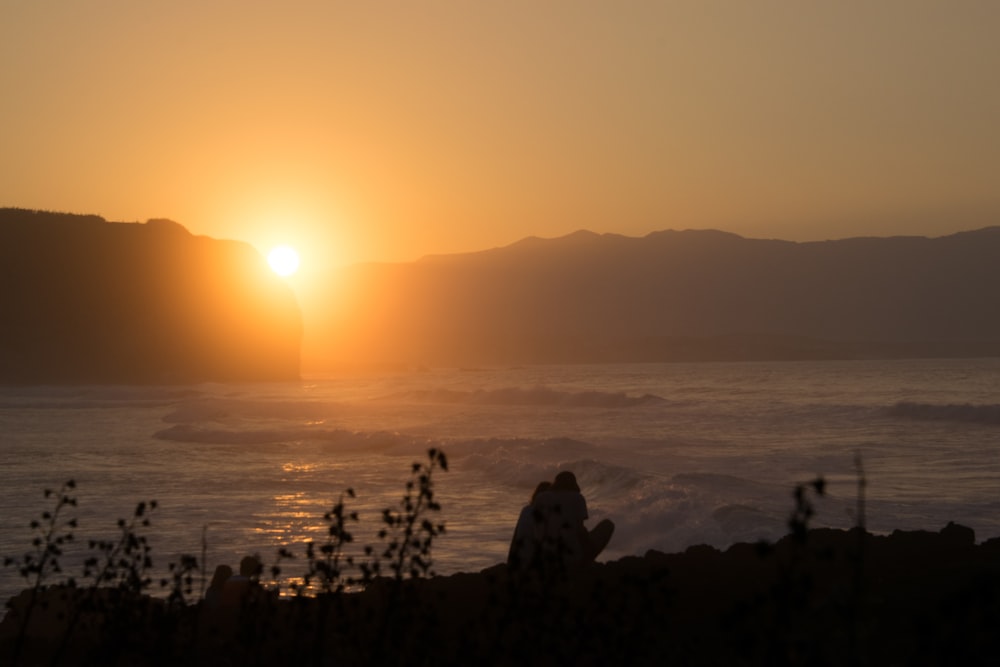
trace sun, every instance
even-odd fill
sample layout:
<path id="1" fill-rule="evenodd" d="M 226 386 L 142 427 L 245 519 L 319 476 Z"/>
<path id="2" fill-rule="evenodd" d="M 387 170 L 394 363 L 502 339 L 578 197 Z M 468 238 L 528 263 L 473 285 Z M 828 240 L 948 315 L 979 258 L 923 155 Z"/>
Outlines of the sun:
<path id="1" fill-rule="evenodd" d="M 298 270 L 300 262 L 298 253 L 292 248 L 286 245 L 281 245 L 273 248 L 268 255 L 268 262 L 274 272 L 282 276 L 290 276 Z"/>

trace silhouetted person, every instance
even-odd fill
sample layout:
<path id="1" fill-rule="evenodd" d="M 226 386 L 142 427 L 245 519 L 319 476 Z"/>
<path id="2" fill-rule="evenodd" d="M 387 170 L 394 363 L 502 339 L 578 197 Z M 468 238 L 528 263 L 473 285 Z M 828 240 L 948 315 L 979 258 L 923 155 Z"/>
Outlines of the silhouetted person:
<path id="1" fill-rule="evenodd" d="M 263 566 L 258 556 L 246 556 L 240 561 L 240 574 L 229 577 L 223 588 L 222 602 L 224 606 L 239 607 L 252 602 L 256 599 L 256 593 L 259 586 L 259 577 L 263 570 Z"/>
<path id="2" fill-rule="evenodd" d="M 583 523 L 588 519 L 587 506 L 574 474 L 568 470 L 558 473 L 550 489 L 537 495 L 534 504 L 544 522 L 544 546 L 547 551 L 554 554 L 566 566 L 593 562 L 609 542 L 614 530 L 614 524 L 610 520 L 604 519 L 589 531 Z"/>
<path id="3" fill-rule="evenodd" d="M 530 567 L 540 555 L 544 533 L 544 519 L 535 505 L 538 495 L 547 491 L 551 488 L 552 484 L 546 480 L 538 484 L 532 494 L 530 502 L 522 508 L 512 538 L 507 559 L 508 566 L 517 569 Z"/>
<path id="4" fill-rule="evenodd" d="M 241 607 L 243 591 L 238 592 L 230 587 L 230 582 L 234 579 L 232 566 L 221 564 L 216 567 L 209 585 L 205 592 L 204 600 L 201 609 L 201 616 L 200 620 L 206 641 L 215 646 L 225 643 L 235 631 Z"/>
<path id="5" fill-rule="evenodd" d="M 215 570 L 212 579 L 206 592 L 204 602 L 207 607 L 216 608 L 222 606 L 223 596 L 223 591 L 227 581 L 233 576 L 233 571 L 231 567 L 222 563 Z"/>

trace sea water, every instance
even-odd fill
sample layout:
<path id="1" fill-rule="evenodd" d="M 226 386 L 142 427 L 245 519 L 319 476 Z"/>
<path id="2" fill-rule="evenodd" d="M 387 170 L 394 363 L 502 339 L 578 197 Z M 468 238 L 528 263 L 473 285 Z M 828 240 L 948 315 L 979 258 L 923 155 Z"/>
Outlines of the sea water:
<path id="1" fill-rule="evenodd" d="M 705 544 L 722 548 L 736 542 L 774 540 L 786 533 L 794 486 L 824 477 L 826 494 L 809 496 L 816 512 L 812 525 L 847 528 L 861 521 L 873 532 L 912 529 L 938 530 L 952 520 L 971 526 L 980 541 L 1000 534 L 1000 359 L 959 360 L 591 365 L 466 369 L 432 369 L 308 378 L 291 384 L 0 388 L 0 555 L 19 559 L 32 548 L 30 522 L 52 506 L 42 493 L 75 479 L 75 541 L 61 558 L 64 574 L 78 577 L 91 539 L 115 538 L 118 518 L 130 518 L 138 501 L 157 500 L 146 534 L 157 581 L 182 554 L 194 555 L 211 569 L 255 552 L 269 565 L 283 546 L 300 558 L 280 563 L 288 577 L 304 571 L 305 542 L 326 538 L 323 515 L 341 498 L 358 517 L 349 551 L 358 555 L 366 544 L 378 547 L 383 508 L 398 508 L 414 462 L 426 462 L 429 447 L 445 451 L 449 469 L 433 472 L 434 492 L 446 530 L 432 545 L 433 569 L 440 574 L 477 571 L 505 560 L 513 524 L 537 483 L 566 468 L 575 472 L 588 503 L 591 523 L 610 517 L 617 527 L 603 560 Z M 0 596 L 5 599 L 24 586 L 14 567 L 0 571 Z"/>

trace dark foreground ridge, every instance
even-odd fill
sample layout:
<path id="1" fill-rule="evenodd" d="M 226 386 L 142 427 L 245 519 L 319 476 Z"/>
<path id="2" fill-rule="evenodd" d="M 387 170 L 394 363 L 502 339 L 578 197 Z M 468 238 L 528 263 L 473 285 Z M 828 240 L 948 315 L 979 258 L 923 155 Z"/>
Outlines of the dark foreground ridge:
<path id="1" fill-rule="evenodd" d="M 101 217 L 0 208 L 0 384 L 117 384 L 298 379 L 301 316 L 291 289 L 269 270 L 261 254 L 247 244 L 191 235 L 183 226 L 168 220 L 151 220 L 145 223 L 110 223 Z"/>
<path id="2" fill-rule="evenodd" d="M 769 545 L 737 544 L 724 551 L 697 545 L 680 554 L 649 553 L 542 580 L 531 574 L 517 576 L 501 564 L 479 572 L 409 580 L 376 579 L 364 592 L 276 600 L 265 595 L 235 610 L 210 609 L 204 604 L 170 607 L 166 601 L 143 597 L 111 601 L 111 593 L 55 588 L 45 590 L 27 631 L 21 664 L 49 664 L 53 655 L 61 655 L 59 664 L 315 665 L 556 665 L 702 665 L 995 664 L 1000 650 L 1000 538 L 976 544 L 973 530 L 951 523 L 938 533 L 919 531 L 876 536 L 860 530 L 814 529 Z M 0 629 L 0 661 L 10 654 L 30 590 L 14 599 Z M 85 610 L 88 595 L 94 611 L 72 614 L 74 600 Z"/>

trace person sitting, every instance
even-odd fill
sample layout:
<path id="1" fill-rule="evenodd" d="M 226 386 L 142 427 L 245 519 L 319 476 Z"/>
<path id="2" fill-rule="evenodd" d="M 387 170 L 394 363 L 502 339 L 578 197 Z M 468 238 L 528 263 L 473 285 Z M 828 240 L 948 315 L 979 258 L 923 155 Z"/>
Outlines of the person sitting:
<path id="1" fill-rule="evenodd" d="M 547 481 L 542 481 L 536 487 L 528 504 L 523 507 L 517 521 L 509 549 L 507 560 L 508 566 L 514 569 L 525 569 L 532 566 L 540 555 L 541 544 L 544 538 L 544 523 L 535 503 L 538 496 L 551 488 L 552 484 Z"/>
<path id="2" fill-rule="evenodd" d="M 255 602 L 258 596 L 256 594 L 260 587 L 259 578 L 263 570 L 263 566 L 258 556 L 246 556 L 240 561 L 240 574 L 229 577 L 223 588 L 222 595 L 223 606 L 230 607 L 240 607 Z"/>
<path id="3" fill-rule="evenodd" d="M 544 547 L 547 552 L 554 555 L 565 566 L 592 563 L 608 544 L 614 531 L 614 524 L 606 518 L 589 531 L 583 523 L 589 518 L 586 500 L 581 492 L 575 476 L 571 471 L 561 471 L 556 477 L 550 489 L 538 495 L 535 505 L 543 521 Z"/>
<path id="4" fill-rule="evenodd" d="M 222 604 L 223 592 L 226 582 L 233 576 L 233 570 L 229 565 L 223 564 L 219 564 L 215 570 L 211 581 L 207 590 L 206 589 L 204 600 L 206 607 L 213 608 L 219 608 Z"/>

